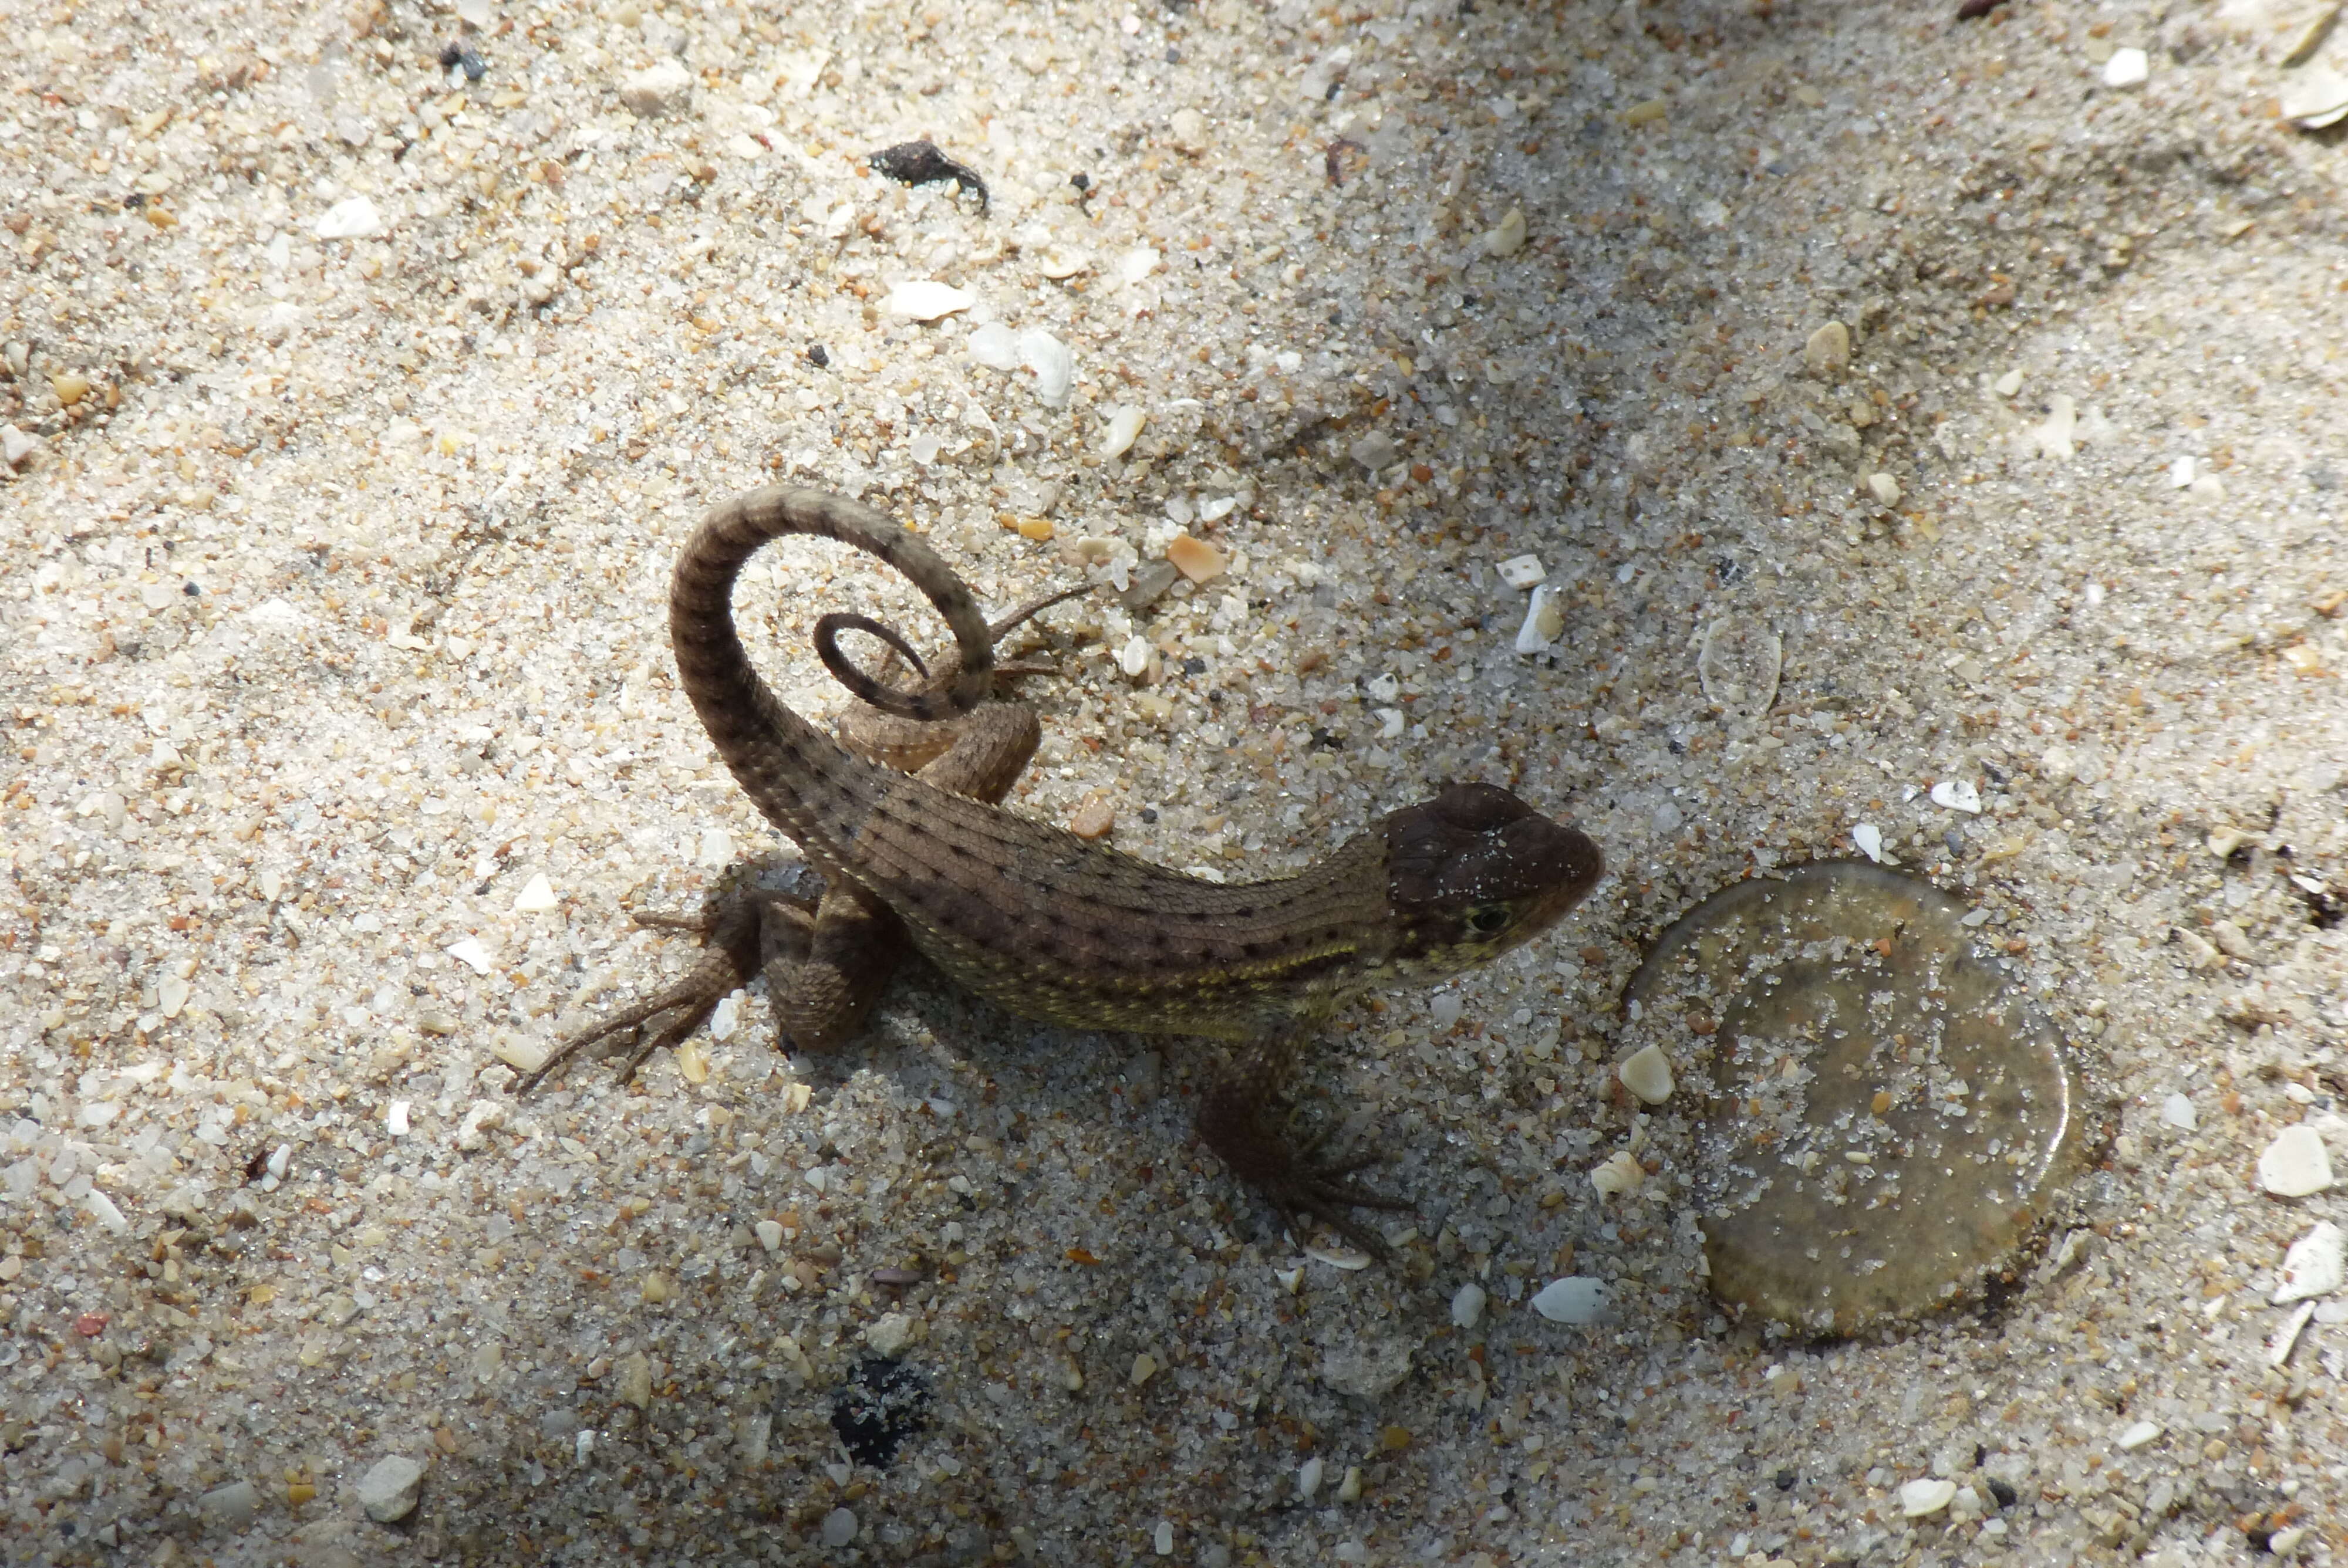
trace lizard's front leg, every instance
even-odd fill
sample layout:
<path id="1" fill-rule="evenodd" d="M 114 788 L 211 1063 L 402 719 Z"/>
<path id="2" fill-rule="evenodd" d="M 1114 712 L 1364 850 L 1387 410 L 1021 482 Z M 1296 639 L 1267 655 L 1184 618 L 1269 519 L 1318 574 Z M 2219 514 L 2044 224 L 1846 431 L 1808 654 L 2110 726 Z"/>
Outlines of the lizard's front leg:
<path id="1" fill-rule="evenodd" d="M 1321 1157 L 1325 1134 L 1298 1147 L 1289 1137 L 1279 1104 L 1293 1056 L 1292 1041 L 1285 1034 L 1240 1047 L 1210 1083 L 1197 1116 L 1197 1132 L 1238 1177 L 1265 1198 L 1300 1245 L 1309 1233 L 1298 1217 L 1318 1221 L 1374 1256 L 1385 1257 L 1390 1250 L 1383 1238 L 1354 1221 L 1351 1210 L 1406 1211 L 1408 1204 L 1362 1187 L 1347 1178 L 1377 1160 L 1373 1153 L 1325 1160 Z"/>

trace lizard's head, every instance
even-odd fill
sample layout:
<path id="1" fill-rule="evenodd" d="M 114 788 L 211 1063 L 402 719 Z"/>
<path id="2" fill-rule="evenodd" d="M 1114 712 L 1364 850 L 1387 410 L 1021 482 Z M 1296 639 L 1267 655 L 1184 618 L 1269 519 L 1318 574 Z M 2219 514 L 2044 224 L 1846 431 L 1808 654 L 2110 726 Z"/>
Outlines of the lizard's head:
<path id="1" fill-rule="evenodd" d="M 1506 953 L 1548 927 L 1586 895 L 1602 876 L 1602 859 L 1597 845 L 1581 832 L 1541 815 L 1508 790 L 1486 784 L 1453 784 L 1433 799 L 1391 814 L 1385 820 L 1388 902 L 1395 925 L 1395 943 L 1387 958 L 1389 976 L 1411 982 L 1431 981 Z"/>

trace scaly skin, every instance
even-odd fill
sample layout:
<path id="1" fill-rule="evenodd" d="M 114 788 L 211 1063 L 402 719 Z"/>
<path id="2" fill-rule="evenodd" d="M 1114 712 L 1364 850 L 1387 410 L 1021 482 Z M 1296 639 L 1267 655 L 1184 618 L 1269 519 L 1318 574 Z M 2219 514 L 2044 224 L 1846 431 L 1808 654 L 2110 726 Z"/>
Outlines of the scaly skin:
<path id="1" fill-rule="evenodd" d="M 776 487 L 748 492 L 711 508 L 685 548 L 673 575 L 670 627 L 682 684 L 729 770 L 769 820 L 793 839 L 863 922 L 893 917 L 918 949 L 956 982 L 1020 1015 L 1066 1026 L 1203 1036 L 1227 1047 L 1198 1113 L 1201 1137 L 1289 1221 L 1309 1214 L 1375 1252 L 1384 1248 L 1348 1210 L 1400 1206 L 1347 1180 L 1363 1160 L 1323 1162 L 1290 1145 L 1273 1114 L 1304 1033 L 1361 989 L 1429 983 L 1505 953 L 1556 923 L 1601 877 L 1602 858 L 1591 840 L 1491 784 L 1460 784 L 1385 817 L 1298 876 L 1227 886 L 1183 876 L 998 808 L 1036 743 L 1033 712 L 992 701 L 994 633 L 961 579 L 928 545 L 868 507 L 819 491 Z M 954 632 L 959 662 L 916 692 L 895 692 L 853 669 L 822 633 L 827 665 L 876 709 L 922 723 L 956 723 L 960 738 L 914 776 L 853 754 L 782 703 L 752 668 L 733 625 L 731 594 L 742 566 L 765 542 L 788 533 L 834 538 L 892 565 L 929 599 Z M 886 969 L 803 1000 L 776 993 L 787 1045 L 823 1046 L 852 1030 Z M 729 989 L 746 977 L 739 937 L 703 963 Z M 763 907 L 804 932 L 806 915 L 769 899 Z M 857 617 L 829 623 L 879 630 Z"/>

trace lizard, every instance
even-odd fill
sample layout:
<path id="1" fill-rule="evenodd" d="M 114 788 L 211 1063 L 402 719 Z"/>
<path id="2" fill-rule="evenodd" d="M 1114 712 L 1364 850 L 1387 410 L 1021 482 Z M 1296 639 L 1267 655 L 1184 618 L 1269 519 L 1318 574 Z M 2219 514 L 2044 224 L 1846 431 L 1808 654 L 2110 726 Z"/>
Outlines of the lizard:
<path id="1" fill-rule="evenodd" d="M 1365 989 L 1431 984 L 1508 952 L 1552 927 L 1600 881 L 1603 856 L 1591 838 L 1490 783 L 1450 783 L 1429 799 L 1387 814 L 1300 873 L 1264 881 L 1223 884 L 1183 874 L 1012 814 L 998 804 L 1034 752 L 1041 726 L 1025 704 L 993 701 L 994 636 L 966 585 L 928 543 L 870 507 L 820 490 L 772 485 L 732 497 L 706 511 L 673 568 L 668 617 L 679 681 L 723 762 L 764 816 L 799 845 L 852 930 L 895 927 L 947 978 L 1017 1015 L 1066 1027 L 1200 1037 L 1221 1047 L 1194 1116 L 1200 1138 L 1303 1240 L 1305 1215 L 1376 1255 L 1388 1250 L 1351 1212 L 1407 1206 L 1352 1180 L 1375 1155 L 1323 1156 L 1322 1142 L 1292 1140 L 1278 1110 L 1298 1060 L 1300 1037 Z M 832 674 L 873 710 L 920 724 L 957 726 L 949 749 L 912 774 L 856 754 L 782 702 L 753 667 L 732 617 L 732 594 L 742 569 L 761 546 L 786 534 L 828 538 L 866 552 L 898 571 L 931 602 L 954 635 L 954 657 L 921 690 L 891 688 L 860 670 L 837 647 L 838 630 L 864 629 L 910 654 L 901 639 L 857 616 L 819 622 L 818 649 Z M 668 1005 L 705 1009 L 755 974 L 762 943 L 785 958 L 767 970 L 783 1048 L 824 1049 L 851 1034 L 884 979 L 856 949 L 824 946 L 824 909 L 772 895 L 741 895 L 704 920 L 709 950 Z M 606 1024 L 564 1042 L 521 1090 L 582 1047 L 653 1015 L 636 1008 L 629 1024 Z"/>

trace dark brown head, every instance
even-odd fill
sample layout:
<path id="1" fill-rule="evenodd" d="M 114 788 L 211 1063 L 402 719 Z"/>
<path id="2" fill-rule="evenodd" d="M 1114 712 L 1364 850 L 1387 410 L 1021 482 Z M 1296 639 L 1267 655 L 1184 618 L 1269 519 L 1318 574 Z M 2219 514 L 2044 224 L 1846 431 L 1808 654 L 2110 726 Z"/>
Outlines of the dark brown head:
<path id="1" fill-rule="evenodd" d="M 1410 982 L 1431 981 L 1506 953 L 1550 926 L 1594 886 L 1604 869 L 1599 847 L 1581 832 L 1541 815 L 1508 790 L 1486 784 L 1453 784 L 1432 800 L 1390 814 L 1383 824 L 1387 853 L 1388 900 L 1396 928 L 1395 946 L 1388 957 L 1388 977 Z"/>

